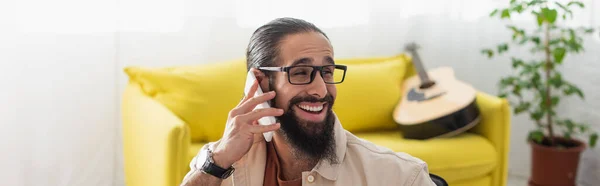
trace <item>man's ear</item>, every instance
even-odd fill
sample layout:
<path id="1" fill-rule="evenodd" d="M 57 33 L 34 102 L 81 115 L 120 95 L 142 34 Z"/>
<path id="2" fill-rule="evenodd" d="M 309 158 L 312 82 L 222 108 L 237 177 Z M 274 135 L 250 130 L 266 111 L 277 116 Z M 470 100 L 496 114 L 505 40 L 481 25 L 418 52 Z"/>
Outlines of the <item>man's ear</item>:
<path id="1" fill-rule="evenodd" d="M 251 70 L 254 74 L 256 78 L 259 83 L 261 90 L 265 93 L 271 90 L 269 86 L 269 80 L 265 73 L 255 68 L 251 68 Z"/>

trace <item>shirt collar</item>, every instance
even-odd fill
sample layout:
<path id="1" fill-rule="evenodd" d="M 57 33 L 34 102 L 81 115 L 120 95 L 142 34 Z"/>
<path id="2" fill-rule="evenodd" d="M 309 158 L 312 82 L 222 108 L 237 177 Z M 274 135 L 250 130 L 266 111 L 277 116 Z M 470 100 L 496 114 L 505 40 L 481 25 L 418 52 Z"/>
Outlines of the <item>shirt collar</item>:
<path id="1" fill-rule="evenodd" d="M 345 153 L 346 155 L 347 143 L 346 134 L 336 114 L 334 112 L 333 114 L 335 118 L 334 131 L 335 143 L 336 147 L 337 164 L 331 164 L 326 160 L 321 160 L 313 170 L 317 172 L 322 176 L 327 179 L 334 181 L 337 179 L 338 174 L 338 170 L 344 159 Z"/>

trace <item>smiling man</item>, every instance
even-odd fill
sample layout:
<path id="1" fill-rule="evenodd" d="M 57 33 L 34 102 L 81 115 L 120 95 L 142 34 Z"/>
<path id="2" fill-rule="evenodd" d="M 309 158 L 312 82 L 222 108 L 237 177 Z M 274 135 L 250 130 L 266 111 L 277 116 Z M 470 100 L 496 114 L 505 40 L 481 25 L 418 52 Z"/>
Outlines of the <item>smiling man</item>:
<path id="1" fill-rule="evenodd" d="M 209 186 L 220 185 L 253 186 L 259 185 L 272 186 L 325 185 L 384 185 L 407 186 L 434 186 L 427 169 L 426 163 L 405 153 L 398 153 L 363 140 L 343 129 L 337 117 L 332 111 L 337 92 L 336 85 L 343 82 L 347 67 L 335 64 L 333 47 L 325 33 L 311 23 L 299 19 L 289 18 L 281 18 L 272 21 L 256 30 L 250 40 L 247 51 L 247 67 L 257 78 L 248 95 L 253 95 L 259 86 L 266 93 L 259 96 L 243 98 L 239 104 L 230 111 L 224 134 L 220 140 L 204 146 L 190 164 L 191 171 L 184 177 L 182 186 Z M 258 125 L 257 120 L 267 116 L 275 116 L 278 123 L 270 125 Z M 262 133 L 274 131 L 273 139 L 269 142 L 265 141 Z M 267 101 L 272 108 L 252 110 L 259 104 Z"/>

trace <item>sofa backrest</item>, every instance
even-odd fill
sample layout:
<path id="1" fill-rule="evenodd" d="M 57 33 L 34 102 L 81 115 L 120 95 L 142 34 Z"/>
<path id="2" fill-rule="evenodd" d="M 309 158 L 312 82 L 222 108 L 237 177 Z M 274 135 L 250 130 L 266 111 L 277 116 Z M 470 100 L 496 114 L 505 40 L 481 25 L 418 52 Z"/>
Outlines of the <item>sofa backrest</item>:
<path id="1" fill-rule="evenodd" d="M 188 124 L 191 130 L 192 141 L 199 142 L 216 141 L 222 136 L 229 111 L 236 106 L 242 97 L 246 74 L 245 59 L 189 66 L 176 66 L 159 68 L 137 67 L 128 67 L 124 69 L 130 79 L 130 83 L 138 84 L 145 94 L 161 103 Z M 391 115 L 395 106 L 400 99 L 401 84 L 404 79 L 413 74 L 410 58 L 405 55 L 387 57 L 343 59 L 336 59 L 336 64 L 346 64 L 348 68 L 344 83 L 336 85 L 338 90 L 336 100 L 333 109 L 345 129 L 354 132 L 395 129 L 396 127 Z"/>

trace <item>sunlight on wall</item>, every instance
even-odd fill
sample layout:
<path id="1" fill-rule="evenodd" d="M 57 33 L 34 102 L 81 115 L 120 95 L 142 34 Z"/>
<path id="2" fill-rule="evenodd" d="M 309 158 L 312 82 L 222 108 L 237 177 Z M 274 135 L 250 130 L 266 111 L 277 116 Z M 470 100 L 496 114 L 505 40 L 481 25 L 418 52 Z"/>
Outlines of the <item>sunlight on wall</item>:
<path id="1" fill-rule="evenodd" d="M 493 0 L 454 0 L 450 1 L 444 0 L 420 0 L 418 1 L 403 1 L 401 7 L 403 7 L 400 12 L 400 16 L 405 19 L 417 16 L 444 16 L 444 19 L 473 22 L 482 18 L 486 18 L 492 10 L 500 5 L 505 5 L 505 1 Z"/>
<path id="2" fill-rule="evenodd" d="M 368 24 L 369 19 L 369 14 L 370 10 L 368 0 L 306 0 L 302 1 L 292 0 L 256 0 L 252 1 L 244 0 L 237 0 L 235 5 L 237 22 L 240 27 L 247 28 L 255 28 L 260 26 L 277 17 L 300 17 L 322 28 L 341 27 L 345 27 Z"/>
<path id="3" fill-rule="evenodd" d="M 55 0 L 51 1 L 43 0 L 21 0 L 16 2 L 16 21 L 20 30 L 26 32 L 80 33 L 125 31 L 126 32 L 172 32 L 180 30 L 184 22 L 184 0 Z"/>
<path id="4" fill-rule="evenodd" d="M 473 22 L 483 18 L 487 18 L 490 12 L 496 8 L 503 8 L 507 7 L 507 2 L 503 0 L 431 0 L 426 0 L 412 1 L 408 0 L 400 2 L 400 16 L 403 18 L 409 18 L 417 16 L 445 16 L 445 19 Z M 581 26 L 585 25 L 589 26 L 594 20 L 591 19 L 595 16 L 588 16 L 594 13 L 590 7 L 600 6 L 598 3 L 591 0 L 580 0 L 589 6 L 583 9 L 573 7 L 574 12 L 576 19 L 568 21 L 568 25 L 573 26 Z M 519 15 L 511 15 L 513 21 L 536 21 L 527 11 Z M 550 0 L 549 7 L 553 8 L 557 8 L 554 2 L 558 2 L 565 4 L 573 0 Z"/>

